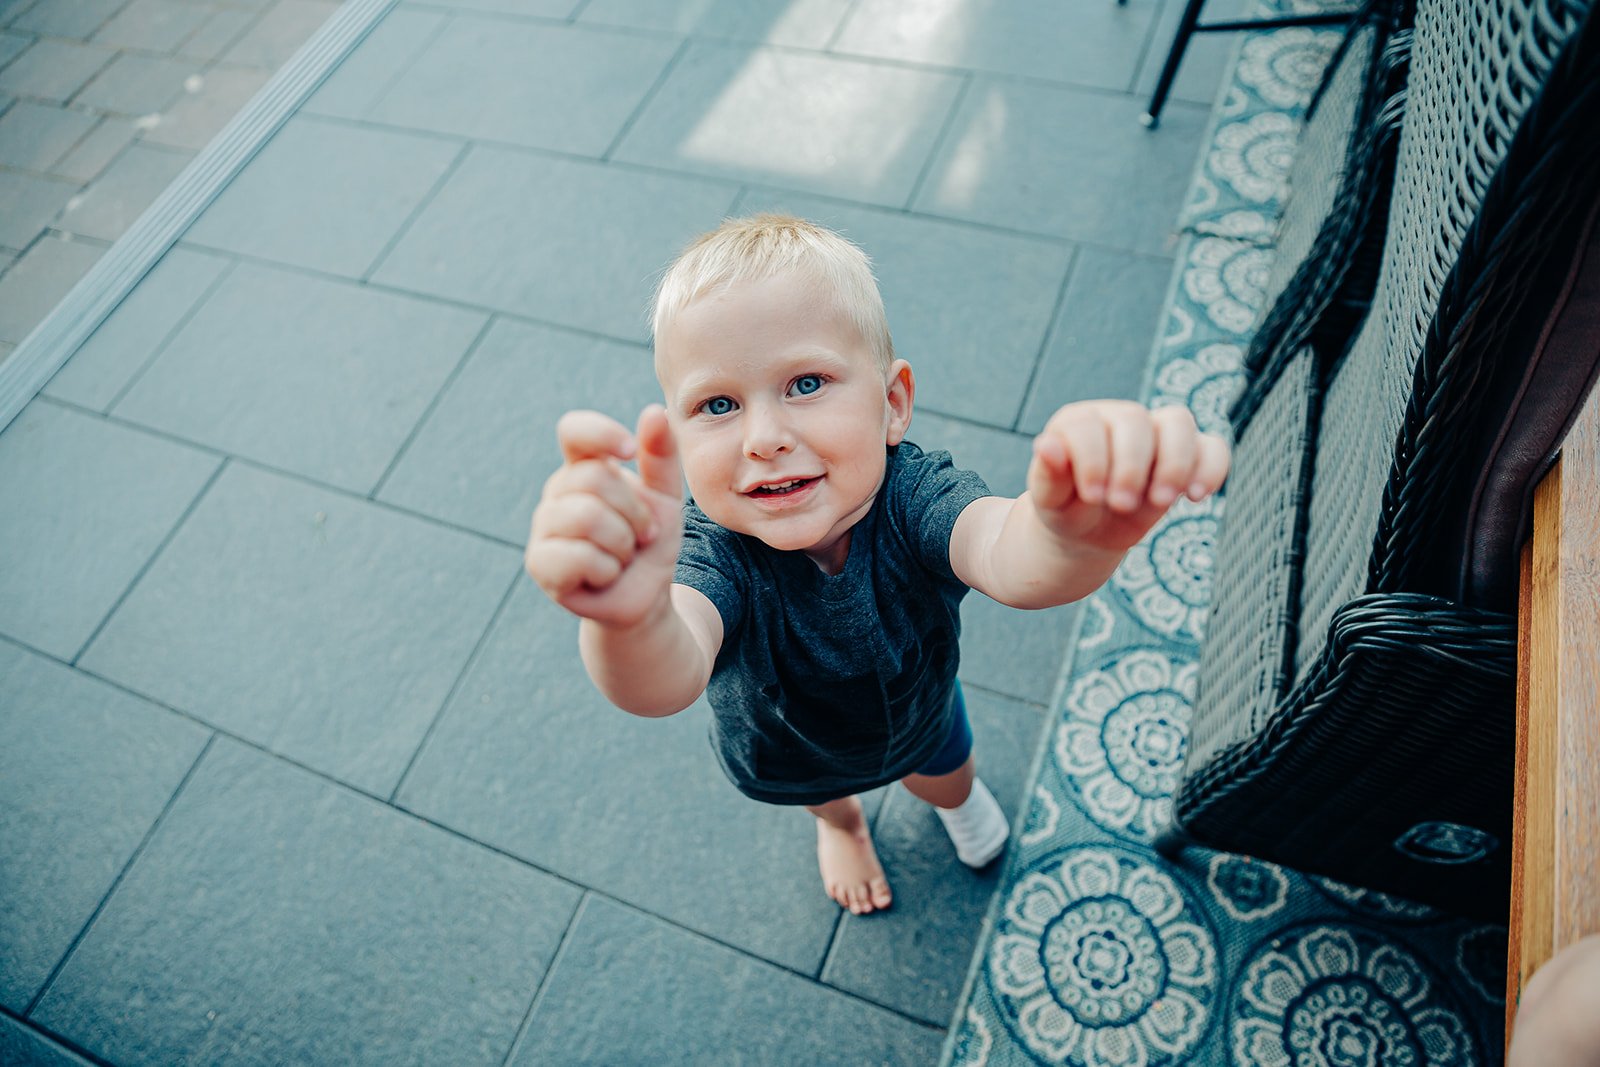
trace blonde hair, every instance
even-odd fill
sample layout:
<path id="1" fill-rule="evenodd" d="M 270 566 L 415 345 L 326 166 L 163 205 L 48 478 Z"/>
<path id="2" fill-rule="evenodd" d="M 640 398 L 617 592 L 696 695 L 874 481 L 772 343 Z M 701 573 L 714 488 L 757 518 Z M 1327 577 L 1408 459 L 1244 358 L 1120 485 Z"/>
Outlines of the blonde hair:
<path id="1" fill-rule="evenodd" d="M 871 350 L 879 369 L 886 374 L 894 359 L 893 345 L 870 258 L 856 245 L 836 232 L 798 218 L 779 214 L 762 214 L 730 219 L 691 242 L 664 273 L 656 289 L 651 322 L 653 338 L 658 339 L 668 321 L 695 300 L 712 291 L 740 282 L 761 281 L 789 271 L 799 275 L 847 316 Z"/>

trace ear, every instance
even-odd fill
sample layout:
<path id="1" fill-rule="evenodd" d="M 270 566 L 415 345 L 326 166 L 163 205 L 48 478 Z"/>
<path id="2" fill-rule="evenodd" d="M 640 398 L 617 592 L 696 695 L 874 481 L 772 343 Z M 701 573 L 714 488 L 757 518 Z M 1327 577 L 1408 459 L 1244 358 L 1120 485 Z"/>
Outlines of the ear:
<path id="1" fill-rule="evenodd" d="M 887 389 L 886 402 L 889 415 L 885 443 L 890 446 L 898 445 L 904 438 L 911 422 L 915 389 L 915 378 L 909 363 L 903 359 L 897 359 L 891 366 Z"/>

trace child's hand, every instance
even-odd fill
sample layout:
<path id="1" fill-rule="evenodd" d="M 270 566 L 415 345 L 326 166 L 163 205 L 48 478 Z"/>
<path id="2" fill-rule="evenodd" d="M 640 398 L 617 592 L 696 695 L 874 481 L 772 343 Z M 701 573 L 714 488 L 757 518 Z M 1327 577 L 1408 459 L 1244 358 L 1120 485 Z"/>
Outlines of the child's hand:
<path id="1" fill-rule="evenodd" d="M 1103 550 L 1121 552 L 1135 544 L 1182 494 L 1198 502 L 1219 488 L 1227 473 L 1231 457 L 1226 442 L 1214 435 L 1200 433 L 1188 408 L 1166 407 L 1152 411 L 1132 402 L 1105 400 L 1069 404 L 1058 410 L 1035 440 L 1027 481 L 1030 498 L 1041 521 L 1060 539 Z"/>
<path id="2" fill-rule="evenodd" d="M 630 626 L 669 606 L 669 591 L 682 536 L 682 481 L 675 443 L 662 407 L 653 404 L 640 414 L 636 439 L 623 425 L 595 411 L 572 411 L 563 416 L 556 427 L 565 463 L 547 480 L 533 516 L 531 536 L 525 552 L 526 571 L 554 601 L 577 615 L 608 625 Z M 624 468 L 619 462 L 637 453 L 639 472 Z"/>

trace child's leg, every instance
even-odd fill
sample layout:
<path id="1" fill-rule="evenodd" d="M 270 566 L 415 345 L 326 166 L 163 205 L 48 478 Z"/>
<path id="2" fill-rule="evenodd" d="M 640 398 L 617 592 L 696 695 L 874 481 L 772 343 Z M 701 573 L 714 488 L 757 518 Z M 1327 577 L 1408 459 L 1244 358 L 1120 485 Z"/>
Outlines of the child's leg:
<path id="1" fill-rule="evenodd" d="M 826 891 L 832 899 L 856 915 L 890 907 L 892 896 L 884 872 L 873 845 L 862 805 L 858 797 L 850 796 L 807 808 L 817 818 L 819 864 Z"/>
<path id="2" fill-rule="evenodd" d="M 1590 935 L 1563 949 L 1536 971 L 1523 992 L 1515 1019 L 1508 1059 L 1508 1067 L 1595 1067 L 1600 1064 L 1600 935 Z"/>
<path id="3" fill-rule="evenodd" d="M 972 735 L 958 682 L 952 697 L 955 714 L 951 734 L 939 752 L 916 773 L 907 776 L 901 781 L 911 793 L 933 806 L 956 848 L 962 862 L 977 869 L 985 866 L 1000 854 L 1009 835 L 1009 825 L 993 796 L 975 774 L 972 752 Z"/>

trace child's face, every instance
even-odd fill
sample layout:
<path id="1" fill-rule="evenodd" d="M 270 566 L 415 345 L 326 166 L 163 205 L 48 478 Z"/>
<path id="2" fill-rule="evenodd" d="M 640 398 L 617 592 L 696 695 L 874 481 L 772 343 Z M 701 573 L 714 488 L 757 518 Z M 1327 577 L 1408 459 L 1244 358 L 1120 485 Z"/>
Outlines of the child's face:
<path id="1" fill-rule="evenodd" d="M 756 537 L 775 549 L 804 551 L 830 571 L 842 564 L 851 527 L 868 513 L 886 472 L 885 446 L 900 443 L 910 420 L 914 384 L 908 363 L 898 359 L 886 375 L 848 317 L 812 293 L 811 286 L 788 275 L 731 286 L 696 300 L 669 322 L 657 337 L 657 369 L 688 485 L 697 504 L 720 526 Z"/>

